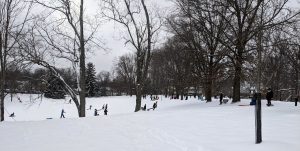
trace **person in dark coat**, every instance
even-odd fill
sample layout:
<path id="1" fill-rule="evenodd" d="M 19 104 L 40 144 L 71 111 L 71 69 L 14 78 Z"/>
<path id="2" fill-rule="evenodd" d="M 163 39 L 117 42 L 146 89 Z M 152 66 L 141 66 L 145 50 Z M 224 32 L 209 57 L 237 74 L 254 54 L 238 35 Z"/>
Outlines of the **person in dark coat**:
<path id="1" fill-rule="evenodd" d="M 65 118 L 64 113 L 67 113 L 63 110 L 65 109 L 62 109 L 60 118 Z"/>
<path id="2" fill-rule="evenodd" d="M 97 109 L 94 109 L 94 116 L 99 116 L 98 111 Z"/>
<path id="3" fill-rule="evenodd" d="M 104 115 L 107 115 L 108 111 L 107 108 L 105 108 L 104 113 Z"/>
<path id="4" fill-rule="evenodd" d="M 254 92 L 254 93 L 251 100 L 250 105 L 256 105 L 257 95 L 258 94 Z"/>
<path id="5" fill-rule="evenodd" d="M 146 103 L 142 109 L 144 111 L 146 111 Z"/>
<path id="6" fill-rule="evenodd" d="M 220 97 L 219 98 L 220 104 L 219 104 L 220 106 L 223 102 L 222 103 L 223 97 L 223 93 L 220 93 Z"/>
<path id="7" fill-rule="evenodd" d="M 9 117 L 15 117 L 14 111 L 12 114 L 11 113 Z"/>
<path id="8" fill-rule="evenodd" d="M 153 109 L 154 111 L 157 107 L 157 100 L 153 105 Z"/>
<path id="9" fill-rule="evenodd" d="M 273 97 L 273 92 L 270 87 L 269 89 L 268 87 L 268 92 L 266 93 L 267 105 L 268 106 L 272 106 L 271 101 Z"/>

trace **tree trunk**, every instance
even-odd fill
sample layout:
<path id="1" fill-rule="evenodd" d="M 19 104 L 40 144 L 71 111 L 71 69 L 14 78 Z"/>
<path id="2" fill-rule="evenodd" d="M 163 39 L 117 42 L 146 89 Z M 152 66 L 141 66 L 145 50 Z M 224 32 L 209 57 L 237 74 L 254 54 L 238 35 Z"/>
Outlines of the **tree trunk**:
<path id="1" fill-rule="evenodd" d="M 235 67 L 235 74 L 233 84 L 233 98 L 232 102 L 234 103 L 235 102 L 239 102 L 240 100 L 240 89 L 241 73 L 242 75 L 241 70 L 241 65 L 240 60 L 238 60 Z"/>
<path id="2" fill-rule="evenodd" d="M 4 94 L 5 87 L 4 89 L 5 81 L 5 75 L 3 69 L 1 71 L 1 81 L 0 92 L 1 90 L 0 94 L 1 100 L 0 104 L 0 108 L 1 112 L 0 113 L 1 116 L 0 121 L 4 121 L 4 104 L 5 92 Z"/>
<path id="3" fill-rule="evenodd" d="M 212 99 L 212 81 L 207 81 L 205 89 L 205 97 L 207 102 L 211 102 L 212 101 L 211 97 Z"/>
<path id="4" fill-rule="evenodd" d="M 205 97 L 207 102 L 211 102 L 212 101 L 211 97 L 212 99 L 212 92 L 213 78 L 212 79 L 213 75 L 213 59 L 212 54 L 210 58 L 209 69 L 209 73 L 208 77 L 206 77 L 207 82 L 206 80 L 205 93 Z"/>
<path id="5" fill-rule="evenodd" d="M 136 87 L 136 101 L 135 112 L 138 112 L 141 108 L 141 95 L 142 89 L 141 91 L 141 86 L 138 84 Z"/>
<path id="6" fill-rule="evenodd" d="M 80 93 L 79 91 L 80 99 L 80 108 L 79 117 L 85 117 L 85 103 L 86 105 L 85 97 L 86 93 L 85 82 L 85 49 L 84 45 L 85 45 L 84 37 L 83 20 L 83 0 L 81 0 L 80 11 Z"/>
<path id="7" fill-rule="evenodd" d="M 5 95 L 4 92 L 5 76 L 4 71 L 5 65 L 4 67 L 3 53 L 3 49 L 2 45 L 3 47 L 2 40 L 2 32 L 0 32 L 0 62 L 1 60 L 0 64 L 1 66 L 0 75 L 1 73 L 0 82 L 0 121 L 4 121 L 4 99 Z"/>
<path id="8" fill-rule="evenodd" d="M 183 100 L 183 95 L 184 97 L 183 91 L 182 89 L 181 92 L 181 100 Z"/>
<path id="9" fill-rule="evenodd" d="M 136 71 L 137 69 L 136 82 L 136 101 L 135 112 L 138 112 L 141 108 L 141 95 L 143 86 L 142 71 L 142 63 L 140 63 L 144 60 L 141 60 L 140 53 L 138 53 L 137 58 L 137 67 Z"/>

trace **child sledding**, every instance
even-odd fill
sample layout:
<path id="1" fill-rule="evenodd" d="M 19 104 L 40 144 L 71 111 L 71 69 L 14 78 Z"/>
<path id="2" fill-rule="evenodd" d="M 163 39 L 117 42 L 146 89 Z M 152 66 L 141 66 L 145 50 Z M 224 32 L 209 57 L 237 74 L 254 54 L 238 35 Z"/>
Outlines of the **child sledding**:
<path id="1" fill-rule="evenodd" d="M 153 107 L 146 110 L 148 111 L 152 109 L 153 110 L 155 110 L 157 107 L 157 100 L 153 105 Z"/>
<path id="2" fill-rule="evenodd" d="M 146 111 L 146 103 L 142 108 L 141 106 L 141 110 Z"/>
<path id="3" fill-rule="evenodd" d="M 14 111 L 13 113 L 8 116 L 10 117 L 15 117 Z"/>

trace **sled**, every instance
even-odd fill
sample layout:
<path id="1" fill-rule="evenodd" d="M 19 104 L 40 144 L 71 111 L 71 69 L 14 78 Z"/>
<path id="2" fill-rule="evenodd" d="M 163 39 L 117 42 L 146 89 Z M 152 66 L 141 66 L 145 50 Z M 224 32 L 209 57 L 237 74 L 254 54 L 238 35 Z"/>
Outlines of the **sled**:
<path id="1" fill-rule="evenodd" d="M 247 104 L 241 104 L 237 106 L 251 106 L 249 104 L 245 105 Z"/>

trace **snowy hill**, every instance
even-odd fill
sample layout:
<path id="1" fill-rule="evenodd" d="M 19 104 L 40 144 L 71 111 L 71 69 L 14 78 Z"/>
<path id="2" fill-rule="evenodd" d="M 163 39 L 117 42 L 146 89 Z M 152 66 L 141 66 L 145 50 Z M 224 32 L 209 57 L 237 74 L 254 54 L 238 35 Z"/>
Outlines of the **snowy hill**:
<path id="1" fill-rule="evenodd" d="M 217 99 L 210 103 L 201 102 L 193 98 L 186 101 L 175 100 L 171 100 L 167 98 L 159 98 L 157 110 L 133 113 L 135 101 L 135 97 L 129 97 L 125 96 L 115 97 L 91 98 L 87 99 L 87 108 L 92 104 L 92 110 L 87 110 L 87 117 L 78 119 L 74 104 L 68 104 L 68 98 L 65 100 L 56 100 L 48 99 L 29 101 L 29 95 L 19 95 L 22 101 L 20 104 L 15 97 L 13 103 L 6 99 L 6 122 L 0 123 L 0 140 L 1 151 L 86 151 L 95 151 L 99 150 L 110 151 L 204 151 L 281 151 L 285 150 L 292 151 L 298 151 L 300 148 L 300 107 L 295 107 L 291 102 L 273 102 L 275 106 L 271 107 L 265 107 L 266 101 L 263 101 L 262 112 L 262 130 L 263 142 L 258 145 L 254 143 L 255 138 L 254 129 L 254 106 L 238 106 L 238 104 L 247 104 L 251 101 L 245 100 L 236 104 L 232 104 L 218 105 Z M 93 117 L 93 109 L 96 108 L 100 109 L 104 103 L 108 103 L 108 116 L 103 116 L 102 110 L 99 117 Z M 66 112 L 66 119 L 59 119 L 60 113 L 63 107 Z M 154 101 L 143 100 L 142 105 L 146 103 L 148 108 L 153 105 Z M 7 116 L 10 112 L 15 112 L 15 121 Z M 46 118 L 54 118 L 51 120 L 46 120 Z"/>

